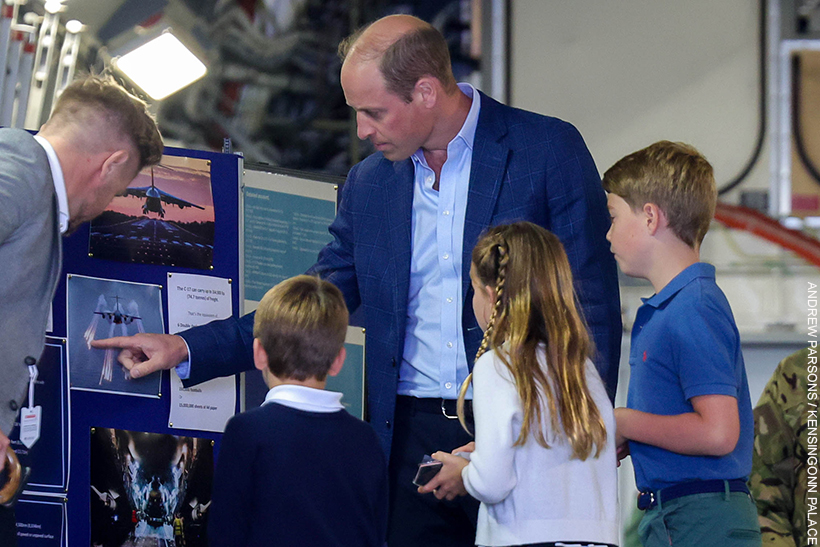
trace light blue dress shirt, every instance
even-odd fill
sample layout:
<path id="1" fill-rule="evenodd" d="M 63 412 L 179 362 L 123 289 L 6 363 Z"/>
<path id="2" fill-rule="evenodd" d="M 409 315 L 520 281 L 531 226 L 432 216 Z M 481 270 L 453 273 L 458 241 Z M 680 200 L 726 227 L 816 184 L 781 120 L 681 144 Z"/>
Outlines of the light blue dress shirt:
<path id="1" fill-rule="evenodd" d="M 421 148 L 411 157 L 415 170 L 414 193 L 412 211 L 412 252 L 404 352 L 399 374 L 398 394 L 418 397 L 456 399 L 462 383 L 469 373 L 463 340 L 462 323 L 463 302 L 461 293 L 463 237 L 474 140 L 480 108 L 480 96 L 471 85 L 460 83 L 459 89 L 473 101 L 470 110 L 460 131 L 447 147 L 447 158 L 441 171 L 438 191 L 433 190 L 436 175 L 428 165 Z"/>

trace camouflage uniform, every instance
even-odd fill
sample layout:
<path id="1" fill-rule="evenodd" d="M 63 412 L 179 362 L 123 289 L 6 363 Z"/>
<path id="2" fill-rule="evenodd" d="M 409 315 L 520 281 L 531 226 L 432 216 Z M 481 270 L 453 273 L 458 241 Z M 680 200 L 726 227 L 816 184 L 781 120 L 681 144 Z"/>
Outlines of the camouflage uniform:
<path id="1" fill-rule="evenodd" d="M 779 363 L 754 410 L 755 436 L 752 470 L 749 482 L 751 492 L 756 501 L 764 546 L 793 547 L 805 545 L 807 502 L 807 429 L 808 409 L 818 410 L 808 406 L 807 389 L 807 367 L 809 352 L 808 347 L 786 358 Z"/>

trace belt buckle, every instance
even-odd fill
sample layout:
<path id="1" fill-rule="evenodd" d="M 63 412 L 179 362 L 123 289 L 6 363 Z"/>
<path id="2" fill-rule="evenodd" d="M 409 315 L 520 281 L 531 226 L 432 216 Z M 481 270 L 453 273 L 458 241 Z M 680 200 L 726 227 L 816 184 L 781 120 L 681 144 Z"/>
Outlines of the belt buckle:
<path id="1" fill-rule="evenodd" d="M 640 510 L 645 510 L 649 509 L 654 506 L 656 502 L 654 492 L 649 491 L 647 492 L 640 492 L 638 497 L 637 504 L 637 508 Z"/>
<path id="2" fill-rule="evenodd" d="M 443 415 L 448 419 L 453 420 L 458 419 L 458 418 L 457 414 L 453 416 L 449 415 L 446 410 L 445 403 L 446 400 L 442 398 L 441 401 L 441 410 Z"/>

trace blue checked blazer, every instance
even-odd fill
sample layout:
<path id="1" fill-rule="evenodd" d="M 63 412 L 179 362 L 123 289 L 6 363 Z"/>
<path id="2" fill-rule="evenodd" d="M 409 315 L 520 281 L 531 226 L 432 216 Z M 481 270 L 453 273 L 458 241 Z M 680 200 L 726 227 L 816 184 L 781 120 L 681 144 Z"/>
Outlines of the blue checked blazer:
<path id="1" fill-rule="evenodd" d="M 470 365 L 483 336 L 474 318 L 469 273 L 472 250 L 483 230 L 490 226 L 527 219 L 554 232 L 565 245 L 575 279 L 579 298 L 598 351 L 595 361 L 613 399 L 617 382 L 622 327 L 616 265 L 604 236 L 610 226 L 605 197 L 594 162 L 579 132 L 572 125 L 561 120 L 505 106 L 483 94 L 474 143 L 464 235 L 462 266 L 463 327 L 465 347 Z M 389 455 L 399 369 L 404 345 L 412 245 L 411 222 L 414 175 L 412 159 L 392 163 L 376 152 L 352 168 L 343 187 L 338 214 L 330 229 L 334 240 L 325 247 L 309 273 L 317 273 L 340 288 L 351 311 L 362 306 L 366 336 L 366 350 L 368 416 Z M 188 385 L 252 367 L 252 313 L 242 318 L 213 323 L 181 333 L 189 345 L 194 360 Z"/>

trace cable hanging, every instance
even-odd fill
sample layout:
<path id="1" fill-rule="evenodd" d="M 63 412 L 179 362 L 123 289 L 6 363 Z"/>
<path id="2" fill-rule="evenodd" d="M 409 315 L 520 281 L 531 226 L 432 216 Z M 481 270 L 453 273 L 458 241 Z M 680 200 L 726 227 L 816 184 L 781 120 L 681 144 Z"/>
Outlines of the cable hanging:
<path id="1" fill-rule="evenodd" d="M 766 87 L 766 80 L 767 22 L 767 0 L 760 0 L 759 43 L 759 120 L 758 133 L 755 148 L 748 162 L 741 172 L 732 180 L 723 187 L 718 189 L 718 195 L 722 195 L 734 189 L 744 181 L 751 171 L 759 159 L 763 147 L 766 131 L 766 112 L 767 108 Z"/>

